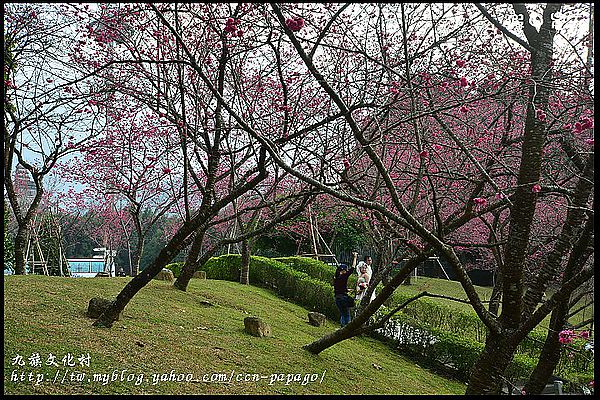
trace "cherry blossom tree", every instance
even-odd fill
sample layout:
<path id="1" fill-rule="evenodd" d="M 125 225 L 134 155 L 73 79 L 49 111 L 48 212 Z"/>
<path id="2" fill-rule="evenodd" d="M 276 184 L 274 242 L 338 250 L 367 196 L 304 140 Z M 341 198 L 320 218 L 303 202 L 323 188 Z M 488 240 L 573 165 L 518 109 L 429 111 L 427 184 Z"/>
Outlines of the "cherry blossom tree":
<path id="1" fill-rule="evenodd" d="M 84 154 L 65 163 L 62 173 L 63 177 L 84 184 L 99 197 L 118 196 L 127 201 L 127 211 L 130 218 L 121 219 L 122 223 L 127 219 L 132 220 L 133 230 L 136 240 L 131 257 L 131 275 L 135 276 L 140 268 L 140 261 L 147 234 L 165 213 L 171 212 L 182 196 L 181 181 L 176 172 L 181 166 L 178 160 L 178 142 L 172 143 L 168 138 L 173 132 L 168 129 L 160 128 L 155 125 L 156 115 L 137 114 L 133 105 L 134 112 L 123 115 L 116 112 L 119 110 L 107 110 L 108 117 L 113 123 L 103 132 L 102 137 L 88 143 L 79 150 Z M 121 107 L 128 102 L 126 98 L 119 102 Z M 122 224 L 122 228 L 127 232 L 126 225 Z"/>
<path id="2" fill-rule="evenodd" d="M 264 12 L 267 21 L 281 30 L 287 39 L 270 35 L 281 47 L 272 61 L 284 64 L 300 59 L 314 80 L 334 106 L 325 110 L 320 137 L 302 136 L 293 149 L 310 150 L 300 164 L 291 165 L 282 140 L 267 136 L 249 115 L 240 112 L 205 78 L 204 82 L 244 130 L 263 144 L 278 165 L 291 174 L 340 199 L 379 213 L 390 232 L 400 239 L 405 239 L 414 254 L 378 295 L 349 325 L 305 347 L 316 353 L 344 339 L 382 326 L 391 314 L 371 325 L 365 323 L 418 263 L 434 253 L 442 255 L 451 263 L 473 308 L 489 330 L 485 349 L 470 379 L 468 393 L 497 393 L 503 372 L 511 360 L 517 345 L 547 314 L 594 274 L 588 263 L 578 263 L 574 275 L 561 283 L 559 290 L 539 307 L 522 314 L 535 290 L 524 296 L 526 264 L 535 265 L 535 254 L 530 251 L 539 244 L 531 239 L 537 210 L 545 206 L 544 197 L 559 196 L 573 202 L 570 187 L 583 180 L 578 175 L 562 178 L 559 187 L 543 180 L 546 171 L 542 149 L 554 143 L 551 131 L 557 136 L 579 135 L 575 153 L 587 153 L 592 139 L 584 140 L 593 124 L 589 116 L 555 113 L 549 105 L 558 81 L 571 79 L 573 74 L 555 74 L 552 46 L 556 30 L 553 16 L 562 5 L 497 7 L 497 17 L 476 12 L 470 5 L 436 8 L 418 5 L 361 5 L 354 9 L 324 5 L 280 6 L 272 3 L 270 13 Z M 456 251 L 467 246 L 495 249 L 500 258 L 502 311 L 487 309 L 480 300 Z M 561 258 L 571 252 L 571 246 L 555 246 L 550 252 L 538 258 L 538 271 L 548 267 L 553 257 Z M 498 22 L 498 18 L 522 17 L 523 39 Z M 590 216 L 590 189 L 583 189 L 580 219 Z M 581 119 L 572 131 L 564 126 L 575 117 Z M 589 109 L 591 102 L 579 100 L 575 109 Z M 540 28 L 532 27 L 532 13 L 539 15 Z M 352 164 L 359 165 L 357 179 L 352 180 Z M 565 227 L 564 220 L 553 221 L 559 232 Z M 496 241 L 500 228 L 505 230 L 505 241 Z M 467 231 L 479 233 L 459 243 Z M 352 189 L 352 182 L 362 182 L 363 189 Z M 569 238 L 579 237 L 582 231 L 566 233 Z M 357 15 L 369 16 L 361 27 Z M 399 40 L 382 42 L 394 33 Z M 296 50 L 293 59 L 283 46 Z M 565 64 L 560 72 L 577 70 Z M 368 36 L 371 31 L 375 40 L 358 40 Z M 424 11 L 431 14 L 430 22 L 423 18 Z M 285 138 L 299 138 L 292 130 Z M 333 144 L 338 151 L 333 155 L 328 151 Z M 353 143 L 344 154 L 344 143 Z M 573 64 L 572 57 L 560 61 Z M 394 78 L 384 82 L 387 73 Z M 318 159 L 317 169 L 311 160 Z"/>
<path id="3" fill-rule="evenodd" d="M 90 108 L 86 108 L 86 98 L 96 89 L 89 86 L 88 71 L 79 70 L 69 62 L 69 53 L 78 39 L 72 34 L 82 22 L 81 16 L 71 11 L 70 6 L 49 7 L 39 4 L 6 4 L 4 8 L 4 123 L 4 188 L 18 227 L 14 247 L 16 274 L 25 274 L 25 249 L 30 227 L 44 193 L 44 179 L 53 169 L 58 161 L 94 135 L 103 122 Z M 19 193 L 19 181 L 32 182 L 32 186 L 25 188 L 25 192 Z M 17 165 L 20 169 L 20 176 L 13 176 Z"/>
<path id="4" fill-rule="evenodd" d="M 376 312 L 419 263 L 434 255 L 444 257 L 454 270 L 473 309 L 488 329 L 486 345 L 469 379 L 467 393 L 497 393 L 518 345 L 542 320 L 593 275 L 590 235 L 593 228 L 593 81 L 578 32 L 571 38 L 572 17 L 587 16 L 580 5 L 379 4 L 237 4 L 136 5 L 102 5 L 90 13 L 85 42 L 74 51 L 76 61 L 95 70 L 96 85 L 109 87 L 136 104 L 141 114 L 154 115 L 145 129 L 167 127 L 178 148 L 182 186 L 181 223 L 154 261 L 129 283 L 95 325 L 110 327 L 116 316 L 151 278 L 185 246 L 191 245 L 180 289 L 209 251 L 201 249 L 207 230 L 217 231 L 235 220 L 243 233 L 235 238 L 217 239 L 215 243 L 248 239 L 258 231 L 249 229 L 258 206 L 253 196 L 271 192 L 260 187 L 272 175 L 296 181 L 294 189 L 285 191 L 287 197 L 310 190 L 361 209 L 382 241 L 394 240 L 408 261 L 348 325 L 304 347 L 315 354 L 345 339 L 380 328 L 407 303 L 376 319 Z M 476 292 L 459 255 L 467 251 L 477 253 L 482 263 L 499 273 L 492 301 L 486 307 Z M 299 202 L 288 201 L 270 222 L 300 211 L 306 198 L 298 194 Z M 542 296 L 551 281 L 556 285 L 556 292 L 546 300 Z"/>

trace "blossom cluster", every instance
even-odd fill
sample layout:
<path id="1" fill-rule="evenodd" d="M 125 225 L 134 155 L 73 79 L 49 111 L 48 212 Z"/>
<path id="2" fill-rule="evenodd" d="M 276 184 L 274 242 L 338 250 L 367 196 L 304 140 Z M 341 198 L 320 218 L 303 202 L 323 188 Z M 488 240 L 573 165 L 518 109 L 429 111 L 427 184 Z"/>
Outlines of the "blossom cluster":
<path id="1" fill-rule="evenodd" d="M 593 118 L 584 116 L 579 120 L 581 121 L 574 124 L 573 133 L 578 134 L 587 129 L 590 129 L 594 127 L 594 123 Z"/>
<path id="2" fill-rule="evenodd" d="M 583 331 L 579 332 L 579 333 L 573 330 L 564 330 L 559 333 L 559 342 L 563 344 L 567 344 L 572 342 L 574 339 L 581 338 L 585 339 L 589 338 L 589 331 Z"/>
<path id="3" fill-rule="evenodd" d="M 290 30 L 295 32 L 299 31 L 305 26 L 305 22 L 303 18 L 299 17 L 295 17 L 293 18 L 288 18 L 286 21 L 286 25 Z"/>
<path id="4" fill-rule="evenodd" d="M 242 21 L 239 19 L 234 20 L 233 18 L 228 18 L 227 22 L 226 20 L 226 25 L 224 29 L 225 32 L 234 34 L 240 37 L 244 34 L 243 30 L 239 29 L 237 25 Z"/>

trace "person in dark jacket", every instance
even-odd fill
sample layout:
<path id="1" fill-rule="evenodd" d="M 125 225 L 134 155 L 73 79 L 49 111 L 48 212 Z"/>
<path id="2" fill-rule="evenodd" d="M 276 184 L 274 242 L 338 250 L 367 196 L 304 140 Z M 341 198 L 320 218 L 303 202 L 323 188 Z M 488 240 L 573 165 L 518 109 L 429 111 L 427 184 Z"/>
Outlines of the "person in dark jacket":
<path id="1" fill-rule="evenodd" d="M 348 294 L 347 282 L 350 275 L 353 271 L 345 264 L 340 264 L 336 270 L 333 282 L 335 298 L 335 302 L 341 314 L 340 321 L 341 326 L 343 327 L 349 323 L 351 318 L 350 313 L 351 303 L 352 299 Z"/>

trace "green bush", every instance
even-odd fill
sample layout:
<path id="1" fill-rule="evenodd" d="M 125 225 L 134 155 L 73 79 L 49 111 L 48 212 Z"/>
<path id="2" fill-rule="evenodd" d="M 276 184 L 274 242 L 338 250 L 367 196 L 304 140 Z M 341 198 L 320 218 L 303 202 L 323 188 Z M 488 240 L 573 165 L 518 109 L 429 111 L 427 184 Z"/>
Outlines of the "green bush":
<path id="1" fill-rule="evenodd" d="M 387 341 L 405 353 L 418 357 L 434 367 L 452 368 L 457 379 L 467 380 L 473 367 L 483 350 L 484 344 L 462 335 L 431 327 L 415 319 L 409 315 L 399 313 L 391 319 L 394 324 L 402 325 L 401 330 L 407 330 L 412 333 L 419 332 L 423 339 L 410 337 L 410 343 L 404 343 L 399 339 Z M 523 380 L 527 378 L 535 366 L 536 359 L 523 355 L 517 354 L 506 371 L 506 376 L 510 381 Z"/>
<path id="2" fill-rule="evenodd" d="M 453 333 L 468 337 L 481 343 L 485 343 L 486 331 L 486 327 L 474 312 L 469 312 L 461 311 L 446 305 L 441 304 L 425 298 L 422 298 L 411 303 L 403 309 L 403 313 L 411 316 L 415 319 L 424 323 L 431 328 L 436 328 Z M 386 303 L 390 307 L 394 307 L 404 302 L 413 296 L 398 292 L 395 292 Z"/>
<path id="3" fill-rule="evenodd" d="M 579 372 L 570 372 L 560 376 L 565 379 L 563 389 L 563 391 L 571 393 L 581 392 L 582 391 L 581 387 L 587 387 L 593 391 L 593 387 L 591 389 L 589 383 L 595 379 L 593 369 L 589 371 Z"/>
<path id="4" fill-rule="evenodd" d="M 337 320 L 340 314 L 335 304 L 333 288 L 331 284 L 316 279 L 303 272 L 298 271 L 283 263 L 264 257 L 252 256 L 250 261 L 249 278 L 251 284 L 268 288 L 273 290 L 281 296 L 303 306 L 308 309 L 320 312 L 332 319 Z M 201 269 L 206 271 L 207 278 L 234 281 L 239 281 L 241 255 L 224 255 L 219 257 L 214 257 L 207 261 Z"/>
<path id="5" fill-rule="evenodd" d="M 336 267 L 327 264 L 321 261 L 306 257 L 292 256 L 294 257 L 280 257 L 275 259 L 275 260 L 283 263 L 298 271 L 303 272 L 316 279 L 326 283 L 331 283 L 336 271 Z M 348 280 L 348 286 L 351 288 L 355 286 L 357 278 L 356 274 L 352 274 Z"/>
<path id="6" fill-rule="evenodd" d="M 429 329 L 435 329 L 460 335 L 480 343 L 485 343 L 487 329 L 475 312 L 463 311 L 430 300 L 422 298 L 411 303 L 402 310 L 403 314 L 411 316 L 414 320 L 419 322 Z M 589 353 L 583 351 L 584 340 L 580 343 L 575 341 L 570 345 L 580 351 L 568 353 L 565 349 L 561 354 L 561 359 L 555 371 L 556 374 L 565 374 L 571 371 L 582 371 L 593 368 L 593 363 L 590 359 Z M 530 360 L 538 358 L 546 338 L 546 330 L 542 328 L 536 328 L 521 342 L 516 351 L 516 355 L 526 357 Z M 389 308 L 399 305 L 413 296 L 396 291 L 386 303 Z M 529 360 L 523 363 L 529 364 Z"/>
<path id="7" fill-rule="evenodd" d="M 178 278 L 185 263 L 183 262 L 175 262 L 177 263 L 172 263 L 165 266 L 165 268 L 171 270 L 176 278 Z"/>

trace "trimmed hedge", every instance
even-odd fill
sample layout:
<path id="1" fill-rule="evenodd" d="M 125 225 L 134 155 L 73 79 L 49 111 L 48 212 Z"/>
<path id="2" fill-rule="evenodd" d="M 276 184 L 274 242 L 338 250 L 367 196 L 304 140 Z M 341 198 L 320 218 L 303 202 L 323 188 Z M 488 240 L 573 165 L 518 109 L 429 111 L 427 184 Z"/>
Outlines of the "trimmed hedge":
<path id="1" fill-rule="evenodd" d="M 316 279 L 303 272 L 297 271 L 285 264 L 265 257 L 251 256 L 249 278 L 251 284 L 268 288 L 273 290 L 281 296 L 292 300 L 308 309 L 322 313 L 335 321 L 339 318 L 339 312 L 334 301 L 334 293 L 332 285 Z M 212 258 L 206 262 L 201 269 L 206 271 L 207 278 L 234 281 L 239 281 L 241 255 L 230 254 Z"/>
<path id="2" fill-rule="evenodd" d="M 484 349 L 484 344 L 458 334 L 431 327 L 405 314 L 400 313 L 392 318 L 388 326 L 375 334 L 376 336 L 404 352 L 420 359 L 435 367 L 441 367 L 447 370 L 453 370 L 453 375 L 458 379 L 465 380 L 470 374 L 471 370 Z M 536 360 L 528 356 L 517 354 L 513 359 L 505 373 L 506 377 L 512 381 L 526 379 L 536 365 Z M 395 338 L 390 338 L 395 332 Z"/>
<path id="3" fill-rule="evenodd" d="M 282 257 L 273 259 L 285 264 L 298 271 L 303 272 L 316 279 L 326 283 L 331 283 L 336 271 L 336 267 L 327 264 L 321 261 L 306 257 Z M 351 288 L 355 286 L 357 278 L 356 274 L 351 274 L 348 280 L 348 286 Z"/>
<path id="4" fill-rule="evenodd" d="M 457 378 L 462 379 L 470 375 L 470 371 L 484 348 L 486 329 L 475 313 L 462 311 L 425 299 L 418 299 L 392 318 L 392 326 L 387 327 L 387 335 L 394 330 L 393 325 L 401 325 L 403 334 L 410 338 L 410 344 L 383 336 L 382 332 L 375 335 L 408 353 L 423 359 L 435 366 L 450 365 L 457 371 Z M 250 284 L 272 289 L 280 295 L 308 309 L 320 312 L 337 321 L 339 313 L 335 305 L 331 281 L 336 268 L 319 261 L 302 257 L 289 257 L 274 259 L 252 256 L 250 264 Z M 534 340 L 527 338 L 522 342 L 506 372 L 506 377 L 511 380 L 523 380 L 527 378 L 535 366 L 542 345 Z M 211 258 L 201 269 L 206 271 L 207 278 L 234 281 L 239 281 L 241 255 L 224 255 Z M 579 358 L 572 360 L 563 353 L 558 370 L 566 380 L 571 375 L 576 375 L 579 382 L 593 380 L 593 362 L 591 371 L 576 372 L 575 366 L 582 368 Z M 412 297 L 396 291 L 388 302 L 390 308 Z M 537 329 L 530 334 L 531 337 L 543 342 L 545 338 L 545 330 Z M 379 312 L 383 313 L 387 307 L 383 307 Z M 589 368 L 590 362 L 584 367 Z"/>

